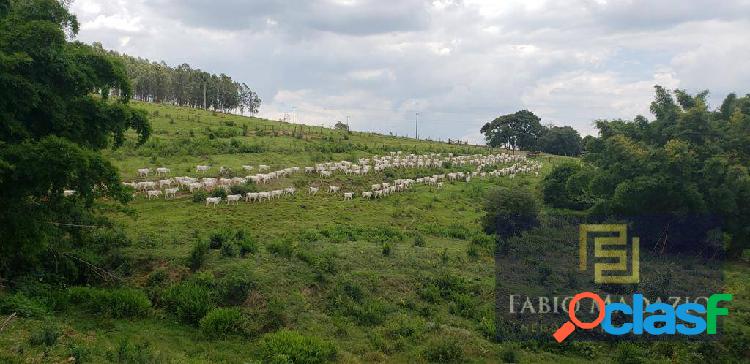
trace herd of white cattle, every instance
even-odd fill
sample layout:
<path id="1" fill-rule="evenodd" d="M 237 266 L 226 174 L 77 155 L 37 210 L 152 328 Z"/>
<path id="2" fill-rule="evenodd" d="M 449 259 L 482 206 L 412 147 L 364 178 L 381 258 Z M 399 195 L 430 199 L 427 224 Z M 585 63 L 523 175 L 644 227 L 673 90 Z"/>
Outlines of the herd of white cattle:
<path id="1" fill-rule="evenodd" d="M 244 177 L 177 177 L 122 183 L 131 187 L 138 193 L 142 193 L 150 200 L 162 196 L 166 199 L 175 198 L 179 192 L 211 191 L 218 188 L 225 189 L 229 194 L 232 186 L 245 184 L 251 182 L 261 186 L 296 173 L 317 174 L 323 177 L 331 177 L 335 173 L 363 175 L 388 169 L 419 168 L 436 168 L 448 165 L 457 166 L 472 165 L 477 167 L 473 172 L 454 172 L 421 177 L 413 179 L 400 179 L 371 185 L 371 189 L 358 193 L 364 199 L 372 199 L 385 197 L 395 193 L 404 191 L 415 185 L 424 184 L 440 189 L 444 182 L 469 181 L 473 178 L 484 178 L 490 176 L 507 176 L 513 179 L 517 174 L 532 173 L 538 175 L 541 168 L 541 163 L 529 160 L 522 154 L 500 154 L 455 156 L 451 153 L 444 156 L 440 154 L 405 155 L 400 152 L 392 152 L 388 155 L 360 159 L 355 163 L 347 161 L 319 163 L 311 167 L 291 167 L 273 171 L 266 165 L 242 165 L 243 170 L 250 172 L 256 169 L 258 173 Z M 250 202 L 263 202 L 297 194 L 297 189 L 292 187 L 268 191 L 226 195 L 226 204 L 237 204 L 241 201 Z M 137 169 L 137 175 L 144 179 L 150 176 L 167 177 L 172 172 L 168 167 L 155 168 L 154 174 L 150 168 Z M 344 200 L 352 200 L 358 194 L 352 191 L 341 191 L 342 186 L 330 185 L 324 191 L 330 194 L 340 194 Z M 218 206 L 222 201 L 222 197 L 206 197 L 206 206 Z M 307 194 L 316 195 L 324 186 L 308 186 Z M 212 168 L 206 165 L 197 165 L 196 173 L 205 174 Z M 484 170 L 493 165 L 513 163 L 506 167 L 490 171 Z M 231 171 L 224 167 L 219 167 L 219 175 L 226 175 Z M 65 195 L 71 195 L 76 191 L 66 190 Z"/>

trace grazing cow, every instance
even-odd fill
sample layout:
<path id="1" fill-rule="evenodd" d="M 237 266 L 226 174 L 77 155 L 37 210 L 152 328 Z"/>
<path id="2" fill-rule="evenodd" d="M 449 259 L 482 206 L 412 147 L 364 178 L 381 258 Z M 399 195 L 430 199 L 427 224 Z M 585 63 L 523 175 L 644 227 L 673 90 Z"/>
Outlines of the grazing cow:
<path id="1" fill-rule="evenodd" d="M 371 199 L 373 193 L 368 191 L 369 192 L 362 192 L 362 198 Z"/>
<path id="2" fill-rule="evenodd" d="M 339 191 L 340 189 L 340 187 L 339 186 L 335 186 L 331 185 L 333 186 L 329 186 L 329 193 L 335 193 Z"/>
<path id="3" fill-rule="evenodd" d="M 148 168 L 141 168 L 143 169 L 138 169 L 137 172 L 139 177 L 146 177 L 149 175 L 150 171 L 150 169 Z"/>
<path id="4" fill-rule="evenodd" d="M 232 203 L 230 202 L 235 202 L 235 204 L 239 204 L 238 203 L 242 197 L 242 195 L 240 194 L 233 194 L 231 195 L 227 195 L 227 203 L 228 205 Z"/>
<path id="5" fill-rule="evenodd" d="M 157 175 L 167 175 L 172 171 L 168 168 L 164 167 L 160 167 L 156 169 Z"/>
<path id="6" fill-rule="evenodd" d="M 259 192 L 258 195 L 258 200 L 262 202 L 265 199 L 270 201 L 271 197 L 271 193 L 269 192 Z"/>
<path id="7" fill-rule="evenodd" d="M 309 173 L 313 173 L 315 172 L 315 168 L 313 167 L 306 167 L 305 166 L 304 171 L 307 175 Z"/>
<path id="8" fill-rule="evenodd" d="M 167 180 L 159 180 L 159 188 L 167 187 L 171 187 L 173 180 L 169 179 L 165 179 Z"/>
<path id="9" fill-rule="evenodd" d="M 221 202 L 222 198 L 220 197 L 207 197 L 206 200 L 206 206 L 210 205 L 208 204 L 213 204 L 215 208 Z"/>
<path id="10" fill-rule="evenodd" d="M 199 172 L 204 173 L 208 171 L 210 167 L 206 165 L 197 165 L 196 168 L 196 172 Z"/>
<path id="11" fill-rule="evenodd" d="M 352 200 L 353 198 L 354 193 L 350 192 L 347 192 L 343 194 L 344 196 L 344 200 Z"/>
<path id="12" fill-rule="evenodd" d="M 252 193 L 247 193 L 246 196 L 245 200 L 246 202 L 257 201 L 258 199 L 258 193 L 254 193 L 250 192 Z"/>
<path id="13" fill-rule="evenodd" d="M 157 198 L 162 192 L 159 190 L 150 190 L 146 192 L 149 200 L 153 199 L 152 198 L 152 197 Z"/>
<path id="14" fill-rule="evenodd" d="M 203 188 L 203 184 L 199 182 L 194 182 L 187 185 L 189 186 L 189 190 L 191 193 L 202 188 Z"/>
<path id="15" fill-rule="evenodd" d="M 64 190 L 63 192 L 63 196 L 65 197 L 69 197 L 74 195 L 77 192 L 74 190 Z"/>
<path id="16" fill-rule="evenodd" d="M 178 192 L 178 188 L 170 188 L 165 190 L 165 199 L 167 199 L 170 197 L 168 196 L 176 197 L 176 193 Z"/>
<path id="17" fill-rule="evenodd" d="M 270 170 L 270 167 L 268 165 L 264 165 L 262 164 L 258 166 L 258 170 L 261 172 Z"/>
<path id="18" fill-rule="evenodd" d="M 437 182 L 437 188 L 440 189 L 443 187 L 443 182 L 439 182 L 438 184 Z"/>
<path id="19" fill-rule="evenodd" d="M 277 199 L 281 197 L 279 196 L 282 196 L 284 192 L 283 190 L 274 190 L 270 192 L 271 196 L 271 198 L 275 198 Z"/>
<path id="20" fill-rule="evenodd" d="M 248 165 L 244 165 L 242 166 L 243 170 L 247 171 L 251 171 L 255 168 L 252 166 Z"/>
<path id="21" fill-rule="evenodd" d="M 309 194 L 311 195 L 315 195 L 319 190 L 319 188 L 313 187 L 309 187 Z"/>
<path id="22" fill-rule="evenodd" d="M 292 187 L 289 187 L 284 190 L 286 194 L 293 195 L 296 193 L 296 189 Z"/>
<path id="23" fill-rule="evenodd" d="M 381 186 L 380 184 L 374 184 L 370 186 L 373 191 L 378 190 L 382 187 Z"/>

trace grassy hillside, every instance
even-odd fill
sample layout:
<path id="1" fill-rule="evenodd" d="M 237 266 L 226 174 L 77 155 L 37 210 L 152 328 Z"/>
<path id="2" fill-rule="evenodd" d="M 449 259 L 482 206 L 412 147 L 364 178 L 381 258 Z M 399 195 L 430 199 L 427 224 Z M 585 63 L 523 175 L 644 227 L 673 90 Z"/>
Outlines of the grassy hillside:
<path id="1" fill-rule="evenodd" d="M 149 201 L 141 194 L 125 208 L 102 202 L 100 209 L 118 224 L 128 243 L 123 246 L 119 274 L 124 285 L 144 291 L 155 306 L 140 318 L 118 319 L 75 306 L 42 314 L 16 318 L 0 334 L 0 360 L 11 362 L 66 362 L 70 356 L 85 362 L 111 362 L 238 363 L 259 361 L 277 346 L 294 346 L 281 338 L 287 330 L 322 342 L 308 345 L 322 351 L 333 344 L 338 362 L 497 362 L 501 361 L 574 363 L 582 361 L 605 362 L 631 357 L 660 362 L 692 357 L 692 346 L 672 356 L 664 353 L 652 355 L 627 346 L 589 343 L 552 347 L 541 344 L 498 344 L 487 338 L 493 334 L 494 264 L 492 253 L 494 242 L 480 231 L 481 203 L 486 192 L 497 185 L 534 188 L 560 157 L 541 156 L 543 173 L 448 183 L 441 190 L 423 185 L 382 199 L 343 201 L 340 195 L 298 193 L 272 202 L 210 208 L 183 192 L 177 199 Z M 243 176 L 240 166 L 266 164 L 273 170 L 294 166 L 310 166 L 317 162 L 349 160 L 396 151 L 419 154 L 429 153 L 486 154 L 492 151 L 482 147 L 452 145 L 365 133 L 346 134 L 326 129 L 161 105 L 137 103 L 150 114 L 154 129 L 151 140 L 138 148 L 130 140 L 123 148 L 107 153 L 126 181 L 137 180 L 136 168 L 170 166 L 173 176 L 195 175 L 195 164 L 210 164 L 213 176 L 222 165 Z M 176 288 L 192 284 L 210 288 L 217 297 L 216 306 L 235 307 L 249 319 L 241 332 L 220 338 L 181 318 L 170 303 Z M 362 176 L 336 174 L 328 178 L 297 174 L 260 188 L 264 190 L 284 187 L 337 184 L 354 191 L 364 190 L 373 183 L 450 171 L 472 171 L 473 165 L 439 168 L 394 170 Z M 738 263 L 727 268 L 728 287 L 747 310 L 749 267 Z M 224 247 L 209 250 L 206 261 L 193 273 L 187 261 L 197 243 L 211 241 Z M 232 240 L 241 241 L 247 252 L 243 257 Z M 575 234 L 562 240 L 575 245 Z M 739 330 L 746 330 L 747 322 L 738 321 Z M 735 316 L 734 320 L 747 320 L 747 316 Z"/>

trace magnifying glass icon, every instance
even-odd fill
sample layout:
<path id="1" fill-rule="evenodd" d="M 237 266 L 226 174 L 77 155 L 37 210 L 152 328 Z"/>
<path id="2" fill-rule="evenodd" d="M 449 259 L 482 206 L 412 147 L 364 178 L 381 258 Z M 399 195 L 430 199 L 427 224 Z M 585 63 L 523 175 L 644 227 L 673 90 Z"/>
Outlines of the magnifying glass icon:
<path id="1" fill-rule="evenodd" d="M 586 330 L 592 329 L 599 325 L 603 321 L 605 314 L 605 301 L 598 295 L 591 292 L 583 292 L 576 295 L 570 300 L 568 308 L 569 321 L 563 324 L 553 335 L 557 342 L 559 343 L 563 341 L 571 334 L 575 331 L 576 327 Z M 577 303 L 584 298 L 590 298 L 598 305 L 599 309 L 598 317 L 593 322 L 582 322 L 576 317 L 575 308 Z"/>

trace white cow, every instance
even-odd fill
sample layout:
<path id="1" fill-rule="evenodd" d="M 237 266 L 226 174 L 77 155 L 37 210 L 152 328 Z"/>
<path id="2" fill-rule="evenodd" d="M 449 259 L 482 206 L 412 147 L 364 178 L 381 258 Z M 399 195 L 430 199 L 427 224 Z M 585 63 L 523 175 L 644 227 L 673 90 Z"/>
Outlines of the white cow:
<path id="1" fill-rule="evenodd" d="M 215 208 L 218 204 L 222 201 L 221 197 L 207 197 L 206 200 L 206 206 L 210 205 L 208 204 L 213 204 Z"/>
<path id="2" fill-rule="evenodd" d="M 165 199 L 169 198 L 169 196 L 176 197 L 176 193 L 178 192 L 178 188 L 170 188 L 165 190 Z"/>
<path id="3" fill-rule="evenodd" d="M 149 175 L 150 171 L 150 169 L 148 168 L 140 168 L 142 169 L 138 169 L 137 172 L 139 177 L 146 177 Z"/>
<path id="4" fill-rule="evenodd" d="M 167 179 L 165 180 L 159 180 L 159 188 L 167 187 L 171 187 L 171 185 L 173 182 L 173 180 L 171 179 Z"/>
<path id="5" fill-rule="evenodd" d="M 309 187 L 309 194 L 311 195 L 315 195 L 319 190 L 319 188 L 313 187 Z"/>
<path id="6" fill-rule="evenodd" d="M 162 192 L 159 190 L 148 190 L 147 193 L 148 199 L 151 200 L 153 196 L 153 198 L 158 198 L 159 194 L 160 196 Z"/>
<path id="7" fill-rule="evenodd" d="M 246 196 L 245 201 L 248 202 L 253 201 L 257 201 L 258 199 L 258 193 L 247 193 Z"/>
<path id="8" fill-rule="evenodd" d="M 156 169 L 157 175 L 167 175 L 172 171 L 168 168 L 164 167 L 160 167 Z"/>
<path id="9" fill-rule="evenodd" d="M 374 193 L 371 192 L 362 192 L 362 197 L 368 199 L 372 198 L 372 194 Z"/>
<path id="10" fill-rule="evenodd" d="M 197 165 L 196 168 L 196 172 L 199 172 L 204 173 L 208 171 L 210 167 L 206 165 Z"/>
<path id="11" fill-rule="evenodd" d="M 258 166 L 258 170 L 261 171 L 261 172 L 270 170 L 270 167 L 267 165 L 263 165 L 263 164 Z"/>
<path id="12" fill-rule="evenodd" d="M 347 192 L 343 194 L 344 196 L 344 200 L 352 200 L 353 198 L 354 193 L 350 192 Z"/>
<path id="13" fill-rule="evenodd" d="M 286 194 L 293 195 L 296 193 L 296 189 L 292 187 L 289 187 L 284 190 Z"/>
<path id="14" fill-rule="evenodd" d="M 227 196 L 227 203 L 228 205 L 232 203 L 230 202 L 235 202 L 235 204 L 238 204 L 239 200 L 243 197 L 242 196 L 241 194 L 233 194 Z"/>
<path id="15" fill-rule="evenodd" d="M 329 185 L 329 193 L 335 193 L 339 191 L 340 189 L 340 187 L 339 186 L 335 186 L 331 185 L 330 187 Z"/>
<path id="16" fill-rule="evenodd" d="M 64 190 L 63 192 L 63 196 L 65 197 L 69 197 L 74 195 L 77 192 L 74 190 Z"/>
<path id="17" fill-rule="evenodd" d="M 259 201 L 263 201 L 265 199 L 270 201 L 271 197 L 271 193 L 269 192 L 262 192 L 258 193 L 258 199 Z"/>

